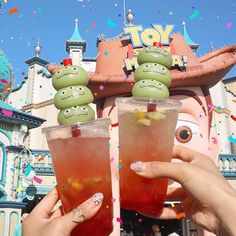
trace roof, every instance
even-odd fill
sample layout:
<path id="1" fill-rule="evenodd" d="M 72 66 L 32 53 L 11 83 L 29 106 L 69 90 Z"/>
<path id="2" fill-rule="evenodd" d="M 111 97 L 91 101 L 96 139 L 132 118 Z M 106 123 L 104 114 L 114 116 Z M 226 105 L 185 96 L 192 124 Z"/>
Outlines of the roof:
<path id="1" fill-rule="evenodd" d="M 182 34 L 184 38 L 189 45 L 197 45 L 197 44 L 193 42 L 189 35 L 188 35 L 186 27 L 186 23 L 184 21 L 182 25 L 183 27 L 183 29 Z"/>
<path id="2" fill-rule="evenodd" d="M 16 109 L 10 105 L 5 102 L 1 100 L 0 101 L 0 108 L 7 109 L 7 110 L 16 111 Z"/>
<path id="3" fill-rule="evenodd" d="M 26 125 L 29 129 L 38 127 L 42 125 L 45 121 L 45 120 L 38 117 L 33 116 L 26 113 L 21 112 L 14 108 L 8 104 L 2 101 L 0 101 L 0 121 L 3 121 L 10 124 L 16 124 L 20 125 L 22 124 Z"/>
<path id="4" fill-rule="evenodd" d="M 69 40 L 72 41 L 84 41 L 81 36 L 78 29 L 78 19 L 76 19 L 75 22 L 75 26 L 73 34 Z"/>
<path id="5" fill-rule="evenodd" d="M 236 63 L 236 45 L 231 45 L 212 51 L 201 57 L 197 57 L 185 40 L 182 34 L 173 34 L 171 37 L 170 44 L 171 52 L 174 54 L 187 56 L 188 60 L 188 64 L 186 70 L 171 69 L 171 73 L 172 79 L 171 88 L 182 87 L 212 87 L 221 80 Z M 124 58 L 127 58 L 128 49 L 132 44 L 130 38 L 125 37 L 102 41 L 98 45 L 98 54 L 95 73 L 89 73 L 90 80 L 89 87 L 95 95 L 95 99 L 103 98 L 109 96 L 113 96 L 125 94 L 131 94 L 132 89 L 134 82 L 133 74 L 128 73 L 125 69 L 124 64 Z M 103 90 L 99 90 L 99 85 L 102 84 L 107 88 Z M 109 52 L 108 54 L 104 52 Z"/>

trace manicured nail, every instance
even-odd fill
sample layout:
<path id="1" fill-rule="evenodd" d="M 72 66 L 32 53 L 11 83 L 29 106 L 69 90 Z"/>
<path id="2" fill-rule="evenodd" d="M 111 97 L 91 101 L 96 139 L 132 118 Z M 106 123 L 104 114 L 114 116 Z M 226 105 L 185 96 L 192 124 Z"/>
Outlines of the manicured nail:
<path id="1" fill-rule="evenodd" d="M 97 193 L 93 195 L 92 200 L 97 207 L 101 202 L 102 202 L 104 197 L 102 193 Z"/>
<path id="2" fill-rule="evenodd" d="M 144 163 L 143 163 L 140 161 L 133 163 L 130 165 L 131 170 L 135 171 L 136 172 L 140 172 L 144 171 L 145 168 Z"/>

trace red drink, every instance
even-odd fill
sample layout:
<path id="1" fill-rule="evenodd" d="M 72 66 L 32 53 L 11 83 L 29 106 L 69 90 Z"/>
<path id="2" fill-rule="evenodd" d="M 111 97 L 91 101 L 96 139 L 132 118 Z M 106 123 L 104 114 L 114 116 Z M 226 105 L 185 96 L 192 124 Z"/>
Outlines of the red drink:
<path id="1" fill-rule="evenodd" d="M 170 161 L 171 157 L 174 140 L 174 135 L 180 103 L 173 101 L 156 101 L 156 107 L 157 111 L 147 112 L 147 101 L 136 100 L 133 98 L 121 98 L 115 101 L 119 108 L 119 155 L 122 166 L 120 170 L 120 181 L 121 207 L 142 212 L 151 215 L 155 215 L 161 212 L 166 195 L 168 179 L 161 178 L 153 180 L 142 178 L 130 170 L 130 164 L 136 161 Z"/>
<path id="2" fill-rule="evenodd" d="M 86 236 L 90 235 L 103 236 L 109 235 L 113 231 L 112 222 L 113 215 L 112 212 L 112 203 L 111 178 L 109 154 L 109 137 L 107 134 L 99 132 L 100 127 L 88 127 L 92 130 L 84 130 L 82 125 L 79 127 L 80 131 L 80 135 L 76 137 L 50 138 L 47 135 L 49 148 L 52 156 L 55 173 L 57 181 L 57 185 L 60 197 L 65 213 L 69 212 L 86 200 L 98 192 L 102 192 L 104 196 L 103 204 L 100 210 L 95 217 L 77 226 L 71 235 L 78 236 Z M 66 133 L 70 134 L 67 129 Z M 74 128 L 71 134 L 74 133 Z"/>

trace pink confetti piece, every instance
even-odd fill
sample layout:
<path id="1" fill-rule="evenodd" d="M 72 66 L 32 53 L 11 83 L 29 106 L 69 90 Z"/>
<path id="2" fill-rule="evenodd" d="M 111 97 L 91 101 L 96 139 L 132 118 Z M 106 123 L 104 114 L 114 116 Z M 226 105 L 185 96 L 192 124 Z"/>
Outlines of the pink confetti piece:
<path id="1" fill-rule="evenodd" d="M 138 220 L 139 224 L 140 223 L 143 221 L 140 217 Z"/>
<path id="2" fill-rule="evenodd" d="M 99 88 L 100 91 L 103 91 L 104 90 L 104 86 L 102 85 L 100 85 Z"/>
<path id="3" fill-rule="evenodd" d="M 1 83 L 8 84 L 8 81 L 5 79 L 1 79 L 1 81 L 0 79 Z"/>
<path id="4" fill-rule="evenodd" d="M 115 158 L 113 157 L 110 158 L 110 163 L 112 163 L 113 162 Z"/>
<path id="5" fill-rule="evenodd" d="M 6 109 L 2 109 L 2 114 L 7 117 L 12 117 L 13 113 L 13 112 Z"/>
<path id="6" fill-rule="evenodd" d="M 92 22 L 91 25 L 92 28 L 95 28 L 96 27 L 96 23 L 94 22 Z"/>
<path id="7" fill-rule="evenodd" d="M 116 220 L 118 223 L 123 224 L 123 222 L 121 218 L 117 217 Z"/>
<path id="8" fill-rule="evenodd" d="M 34 181 L 40 184 L 41 184 L 43 180 L 40 178 L 36 176 L 34 176 L 33 179 Z"/>
<path id="9" fill-rule="evenodd" d="M 112 203 L 115 203 L 116 199 L 114 198 L 111 199 Z"/>
<path id="10" fill-rule="evenodd" d="M 226 25 L 226 28 L 229 29 L 232 27 L 232 22 L 228 22 Z"/>

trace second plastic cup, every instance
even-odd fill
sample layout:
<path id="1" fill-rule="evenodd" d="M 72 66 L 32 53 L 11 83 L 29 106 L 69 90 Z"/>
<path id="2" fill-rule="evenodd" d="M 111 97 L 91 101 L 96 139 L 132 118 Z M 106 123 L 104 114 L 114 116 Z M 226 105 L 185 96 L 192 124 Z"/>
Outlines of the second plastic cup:
<path id="1" fill-rule="evenodd" d="M 109 152 L 109 129 L 110 119 L 98 119 L 93 121 L 69 126 L 59 126 L 46 128 L 42 130 L 45 133 L 52 158 L 57 182 L 57 186 L 60 198 L 62 202 L 64 212 L 67 213 L 71 211 L 83 202 L 98 192 L 102 192 L 104 196 L 103 204 L 100 210 L 95 217 L 77 226 L 71 235 L 82 236 L 94 235 L 99 236 L 109 235 L 113 230 L 112 221 L 113 217 L 111 181 L 110 161 Z"/>
<path id="2" fill-rule="evenodd" d="M 161 212 L 166 195 L 168 180 L 165 178 L 154 180 L 143 178 L 139 176 L 130 170 L 130 164 L 137 161 L 149 162 L 152 161 L 158 161 L 169 162 L 171 158 L 174 141 L 174 136 L 178 115 L 178 111 L 181 106 L 180 102 L 173 100 L 162 101 L 150 100 L 144 100 L 132 97 L 126 98 L 126 97 L 116 99 L 116 105 L 118 105 L 119 125 L 119 155 L 121 167 L 120 170 L 120 183 L 121 207 L 127 209 L 134 210 L 151 215 L 155 215 Z"/>

